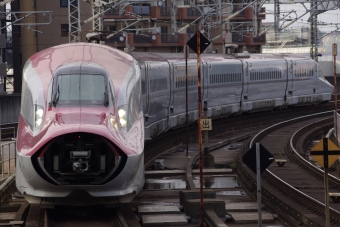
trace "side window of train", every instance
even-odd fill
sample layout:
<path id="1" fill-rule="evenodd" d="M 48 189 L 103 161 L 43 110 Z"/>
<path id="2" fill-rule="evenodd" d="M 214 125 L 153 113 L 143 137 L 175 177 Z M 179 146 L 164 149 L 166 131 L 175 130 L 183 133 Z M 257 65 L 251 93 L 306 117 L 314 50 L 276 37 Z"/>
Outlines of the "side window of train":
<path id="1" fill-rule="evenodd" d="M 141 110 L 141 107 L 140 84 L 138 80 L 131 91 L 131 93 L 129 99 L 128 114 L 127 127 L 127 131 L 129 131 L 129 130 L 138 118 L 138 116 Z"/>
<path id="2" fill-rule="evenodd" d="M 31 129 L 33 128 L 34 114 L 34 107 L 33 103 L 32 94 L 25 80 L 23 80 L 22 87 L 22 97 L 21 104 L 22 102 L 21 109 L 21 113 L 26 122 L 30 127 Z"/>
<path id="3" fill-rule="evenodd" d="M 52 79 L 48 87 L 47 94 L 47 105 L 51 102 L 52 98 L 52 91 L 53 81 Z"/>

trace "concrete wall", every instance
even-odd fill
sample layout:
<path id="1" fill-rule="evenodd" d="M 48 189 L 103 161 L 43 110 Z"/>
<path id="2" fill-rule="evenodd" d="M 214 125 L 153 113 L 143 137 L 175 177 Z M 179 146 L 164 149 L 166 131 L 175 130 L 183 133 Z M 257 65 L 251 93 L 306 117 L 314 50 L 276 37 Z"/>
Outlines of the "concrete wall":
<path id="1" fill-rule="evenodd" d="M 20 110 L 21 95 L 17 94 L 13 95 L 0 95 L 0 124 L 16 123 L 18 121 Z"/>

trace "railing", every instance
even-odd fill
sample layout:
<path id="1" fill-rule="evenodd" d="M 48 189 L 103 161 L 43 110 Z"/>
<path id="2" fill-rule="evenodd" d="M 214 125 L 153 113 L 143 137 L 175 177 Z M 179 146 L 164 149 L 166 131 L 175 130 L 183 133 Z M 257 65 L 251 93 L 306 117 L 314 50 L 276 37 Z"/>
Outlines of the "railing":
<path id="1" fill-rule="evenodd" d="M 152 43 L 153 39 L 152 41 L 152 33 L 142 33 L 138 34 L 133 34 L 133 42 L 136 43 L 142 44 L 145 43 Z"/>
<path id="2" fill-rule="evenodd" d="M 144 15 L 150 15 L 150 6 L 133 6 L 133 11 L 135 14 Z"/>
<path id="3" fill-rule="evenodd" d="M 161 42 L 164 43 L 178 43 L 179 41 L 178 34 L 173 34 L 175 35 L 169 34 L 161 34 Z"/>
<path id="4" fill-rule="evenodd" d="M 16 141 L 10 141 L 12 142 L 1 143 L 0 141 L 0 156 L 2 160 L 0 163 L 1 167 L 1 178 L 8 177 L 15 173 L 15 169 L 16 157 L 15 153 L 16 151 Z M 13 157 L 11 157 L 11 153 L 11 148 L 14 148 L 14 154 L 12 154 Z M 5 173 L 5 169 L 7 169 L 7 173 Z M 7 146 L 8 150 L 4 148 L 6 148 Z M 14 159 L 14 163 L 10 163 L 13 162 Z M 7 166 L 7 168 L 4 167 Z M 13 168 L 10 167 L 12 166 Z"/>
<path id="5" fill-rule="evenodd" d="M 266 36 L 264 33 L 263 35 L 255 37 L 253 39 L 254 42 L 266 42 Z"/>
<path id="6" fill-rule="evenodd" d="M 171 7 L 160 7 L 160 15 L 163 16 L 171 16 L 171 9 L 172 11 Z"/>
<path id="7" fill-rule="evenodd" d="M 111 8 L 111 9 L 105 12 L 104 15 L 119 15 L 119 9 L 117 9 Z"/>
<path id="8" fill-rule="evenodd" d="M 192 7 L 190 8 L 188 8 L 187 11 L 187 16 L 201 16 L 201 12 L 196 8 Z"/>
<path id="9" fill-rule="evenodd" d="M 121 42 L 120 38 L 123 37 L 122 34 L 117 34 L 112 37 L 106 40 L 105 41 L 106 44 L 114 44 L 116 41 L 117 43 L 118 44 L 126 43 L 124 42 L 126 38 L 126 36 Z"/>
<path id="10" fill-rule="evenodd" d="M 236 33 L 232 34 L 232 42 L 245 42 L 245 37 L 244 33 Z"/>

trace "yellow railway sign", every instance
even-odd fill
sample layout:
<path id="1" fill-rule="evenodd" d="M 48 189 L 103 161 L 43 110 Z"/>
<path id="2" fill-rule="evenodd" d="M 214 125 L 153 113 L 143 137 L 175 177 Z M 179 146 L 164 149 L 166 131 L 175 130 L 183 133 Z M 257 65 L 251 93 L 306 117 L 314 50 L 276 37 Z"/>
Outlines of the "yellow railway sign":
<path id="1" fill-rule="evenodd" d="M 202 131 L 207 130 L 212 130 L 212 120 L 210 119 L 201 119 L 201 121 Z"/>
<path id="2" fill-rule="evenodd" d="M 327 168 L 333 164 L 339 157 L 340 153 L 340 148 L 337 147 L 331 140 L 327 138 L 324 138 L 318 142 L 312 149 L 310 153 L 313 159 L 321 165 L 322 167 Z"/>

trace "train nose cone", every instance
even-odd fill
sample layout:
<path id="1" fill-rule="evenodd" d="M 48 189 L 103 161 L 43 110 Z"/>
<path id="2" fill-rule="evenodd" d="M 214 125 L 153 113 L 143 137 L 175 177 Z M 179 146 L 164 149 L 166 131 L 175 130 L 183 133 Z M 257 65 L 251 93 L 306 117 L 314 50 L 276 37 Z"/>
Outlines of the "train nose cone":
<path id="1" fill-rule="evenodd" d="M 104 113 L 98 114 L 100 113 L 90 113 L 86 111 L 81 111 L 80 118 L 81 124 L 90 124 L 99 125 L 103 124 L 103 122 L 106 118 L 106 114 Z"/>
<path id="2" fill-rule="evenodd" d="M 55 120 L 60 124 L 66 124 L 64 125 L 73 124 L 86 124 L 97 125 L 101 125 L 106 118 L 106 113 L 104 112 L 100 113 L 96 112 L 92 112 L 91 110 L 77 109 L 79 110 L 72 109 L 72 110 L 57 111 L 59 112 L 55 114 Z"/>
<path id="3" fill-rule="evenodd" d="M 69 124 L 79 124 L 80 122 L 80 113 L 78 112 L 60 112 L 56 114 L 55 115 L 55 119 L 57 123 L 62 124 L 68 125 Z"/>

